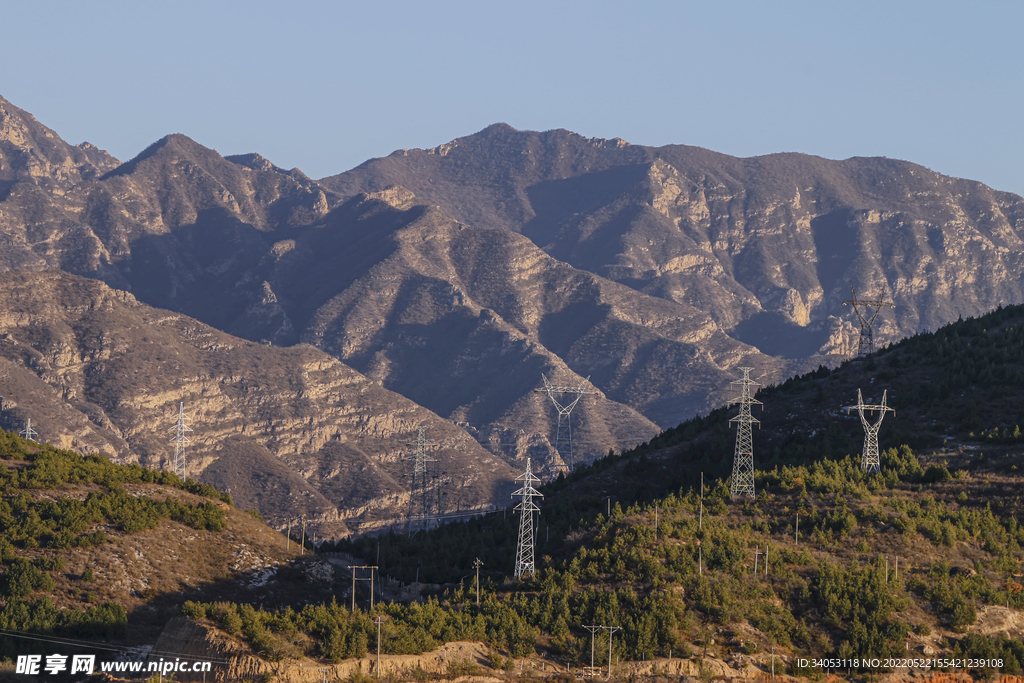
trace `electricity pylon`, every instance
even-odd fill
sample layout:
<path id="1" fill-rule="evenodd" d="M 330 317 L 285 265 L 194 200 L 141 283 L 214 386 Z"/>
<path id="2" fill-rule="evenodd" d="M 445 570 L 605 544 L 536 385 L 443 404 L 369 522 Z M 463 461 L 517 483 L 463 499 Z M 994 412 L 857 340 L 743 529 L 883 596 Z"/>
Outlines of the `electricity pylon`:
<path id="1" fill-rule="evenodd" d="M 540 513 L 540 508 L 532 501 L 533 497 L 544 497 L 534 488 L 533 483 L 541 483 L 539 479 L 532 474 L 530 460 L 528 457 L 526 470 L 524 474 L 517 477 L 515 481 L 522 481 L 524 485 L 511 496 L 521 496 L 521 502 L 513 509 L 521 511 L 521 518 L 514 573 L 515 578 L 520 578 L 527 573 L 534 574 L 535 570 L 534 551 L 534 512 Z"/>
<path id="2" fill-rule="evenodd" d="M 186 477 L 186 469 L 185 448 L 190 442 L 186 434 L 194 431 L 186 425 L 192 420 L 184 414 L 183 403 L 182 401 L 179 406 L 179 412 L 175 425 L 169 429 L 174 435 L 170 441 L 175 444 L 175 452 L 173 464 L 173 472 L 184 480 Z"/>
<path id="3" fill-rule="evenodd" d="M 418 429 L 418 436 L 416 441 L 406 444 L 416 448 L 415 454 L 405 459 L 414 461 L 412 477 L 412 486 L 410 500 L 408 533 L 412 536 L 418 528 L 419 521 L 425 529 L 431 510 L 429 499 L 428 473 L 429 463 L 436 463 L 437 461 L 427 456 L 425 448 L 430 447 L 435 447 L 439 444 L 428 442 L 425 437 L 425 427 L 421 426 Z"/>
<path id="4" fill-rule="evenodd" d="M 535 390 L 535 392 L 546 394 L 558 411 L 558 419 L 555 443 L 555 449 L 565 461 L 563 447 L 567 445 L 569 460 L 569 470 L 574 471 L 574 459 L 571 424 L 571 413 L 583 396 L 588 394 L 597 395 L 596 391 L 589 390 L 584 388 L 589 380 L 589 376 L 577 386 L 558 386 L 550 384 L 546 376 L 542 373 L 544 388 Z M 560 397 L 568 394 L 571 400 L 564 402 L 559 400 L 556 395 Z M 565 425 L 563 429 L 563 420 Z"/>
<path id="5" fill-rule="evenodd" d="M 755 497 L 754 471 L 752 441 L 752 425 L 761 423 L 751 415 L 751 405 L 762 403 L 752 397 L 758 389 L 751 391 L 751 387 L 759 387 L 760 384 L 752 380 L 749 375 L 753 368 L 742 366 L 743 378 L 732 382 L 733 385 L 739 385 L 740 396 L 732 401 L 741 407 L 738 415 L 730 419 L 730 423 L 737 423 L 737 431 L 730 494 L 734 497 L 745 495 L 751 498 Z"/>
<path id="6" fill-rule="evenodd" d="M 865 432 L 865 437 L 862 455 L 862 467 L 867 472 L 880 472 L 880 465 L 878 438 L 878 432 L 886 412 L 896 412 L 886 405 L 887 391 L 883 392 L 881 404 L 877 405 L 865 404 L 862 397 L 861 391 L 858 387 L 858 401 L 856 405 L 846 407 L 847 414 L 853 409 L 857 409 Z M 880 413 L 876 424 L 870 424 L 865 416 L 864 410 L 868 410 L 872 415 L 876 409 Z"/>
<path id="7" fill-rule="evenodd" d="M 858 299 L 852 281 L 851 284 L 852 300 L 842 302 L 843 306 L 852 305 L 861 327 L 856 358 L 862 358 L 874 351 L 873 338 L 873 324 L 883 306 L 894 310 L 895 306 L 892 301 L 886 300 L 887 290 L 887 285 L 883 283 L 883 288 L 881 296 L 875 300 L 866 299 L 862 300 Z M 863 314 L 861 310 L 862 306 L 866 309 Z"/>
<path id="8" fill-rule="evenodd" d="M 37 441 L 35 437 L 38 436 L 37 432 L 32 429 L 31 423 L 31 419 L 29 417 L 25 428 L 19 432 L 19 435 L 23 437 L 27 440 L 35 442 Z"/>

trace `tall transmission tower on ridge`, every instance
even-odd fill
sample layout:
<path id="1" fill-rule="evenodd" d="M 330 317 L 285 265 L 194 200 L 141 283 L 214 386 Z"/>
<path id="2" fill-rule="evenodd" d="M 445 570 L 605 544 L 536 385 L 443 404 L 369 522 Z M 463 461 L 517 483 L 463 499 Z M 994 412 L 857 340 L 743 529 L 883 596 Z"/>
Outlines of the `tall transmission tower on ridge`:
<path id="1" fill-rule="evenodd" d="M 883 391 L 881 403 L 877 405 L 865 404 L 863 400 L 861 391 L 858 387 L 858 401 L 856 405 L 846 407 L 847 414 L 854 409 L 858 410 L 861 422 L 865 432 L 865 437 L 862 455 L 862 467 L 867 472 L 880 472 L 880 465 L 878 438 L 878 433 L 886 412 L 896 412 L 886 405 L 887 391 Z M 873 415 L 875 411 L 879 411 L 878 421 L 872 425 L 865 416 L 865 409 Z"/>
<path id="2" fill-rule="evenodd" d="M 171 442 L 175 444 L 175 451 L 173 465 L 173 472 L 184 480 L 186 477 L 186 465 L 185 450 L 190 441 L 186 434 L 194 431 L 186 425 L 192 420 L 184 413 L 183 402 L 179 403 L 179 411 L 175 425 L 170 428 L 174 436 L 172 437 Z"/>
<path id="3" fill-rule="evenodd" d="M 555 449 L 565 461 L 565 452 L 563 448 L 567 446 L 569 458 L 569 470 L 574 471 L 574 459 L 571 424 L 571 413 L 584 395 L 597 395 L 596 391 L 586 389 L 585 385 L 589 382 L 589 376 L 577 386 L 557 386 L 550 383 L 546 376 L 542 373 L 544 388 L 536 389 L 535 392 L 546 394 L 558 411 L 558 419 L 555 443 Z M 559 398 L 568 395 L 570 400 L 566 401 Z"/>
<path id="4" fill-rule="evenodd" d="M 410 499 L 408 535 L 414 534 L 420 527 L 426 528 L 427 520 L 433 510 L 430 501 L 430 487 L 428 481 L 429 463 L 436 463 L 437 461 L 427 456 L 426 448 L 439 446 L 438 444 L 427 441 L 425 435 L 426 428 L 420 425 L 416 441 L 406 444 L 416 448 L 414 455 L 407 457 L 406 460 L 413 460 L 412 486 Z"/>
<path id="5" fill-rule="evenodd" d="M 732 401 L 740 406 L 739 414 L 730 419 L 730 423 L 737 423 L 737 431 L 730 493 L 733 498 L 744 495 L 755 498 L 754 470 L 752 440 L 752 425 L 761 423 L 751 415 L 751 405 L 762 403 L 752 397 L 758 389 L 751 388 L 762 386 L 750 378 L 750 373 L 754 368 L 742 367 L 743 378 L 730 383 L 739 386 L 740 396 Z"/>
<path id="6" fill-rule="evenodd" d="M 851 282 L 852 299 L 841 303 L 845 306 L 852 306 L 861 327 L 856 358 L 862 358 L 874 351 L 873 338 L 873 325 L 880 311 L 883 307 L 895 309 L 894 303 L 887 300 L 887 285 L 883 283 L 882 295 L 877 300 L 863 299 L 858 299 L 853 283 Z"/>
<path id="7" fill-rule="evenodd" d="M 37 442 L 36 438 L 38 435 L 36 431 L 32 429 L 32 425 L 31 418 L 28 418 L 25 428 L 19 432 L 19 435 L 30 441 Z"/>
<path id="8" fill-rule="evenodd" d="M 534 523 L 533 512 L 539 513 L 540 509 L 533 501 L 533 497 L 544 497 L 534 488 L 533 483 L 540 483 L 540 479 L 533 475 L 529 457 L 525 473 L 514 480 L 523 482 L 523 487 L 514 492 L 512 496 L 521 496 L 521 502 L 513 509 L 521 511 L 521 518 L 514 573 L 515 578 L 520 578 L 527 573 L 534 574 L 535 570 L 534 551 Z"/>

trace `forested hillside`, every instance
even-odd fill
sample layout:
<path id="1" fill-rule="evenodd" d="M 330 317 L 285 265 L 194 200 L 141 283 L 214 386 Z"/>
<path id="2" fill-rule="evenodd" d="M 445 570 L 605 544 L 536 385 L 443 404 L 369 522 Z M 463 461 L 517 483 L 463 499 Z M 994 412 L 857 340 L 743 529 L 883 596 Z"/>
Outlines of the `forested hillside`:
<path id="1" fill-rule="evenodd" d="M 137 465 L 118 465 L 99 455 L 82 456 L 0 431 L 0 633 L 0 659 L 24 652 L 38 652 L 39 645 L 27 632 L 55 638 L 105 639 L 125 646 L 151 644 L 169 619 L 180 611 L 183 601 L 218 596 L 277 605 L 301 601 L 322 601 L 331 595 L 333 572 L 321 561 L 298 557 L 300 547 L 267 527 L 254 511 L 244 512 L 232 506 L 230 496 L 208 485 Z M 319 584 L 312 583 L 306 575 L 318 576 Z"/>
<path id="2" fill-rule="evenodd" d="M 866 360 L 814 372 L 761 391 L 763 429 L 755 433 L 757 500 L 730 500 L 727 479 L 733 436 L 726 421 L 736 410 L 720 409 L 665 432 L 638 449 L 601 460 L 545 487 L 537 529 L 539 572 L 532 580 L 510 583 L 519 518 L 509 511 L 407 537 L 398 535 L 360 539 L 340 546 L 362 557 L 379 557 L 381 571 L 404 579 L 456 584 L 439 596 L 431 638 L 470 633 L 460 620 L 478 613 L 471 601 L 473 559 L 483 560 L 484 614 L 495 614 L 506 604 L 527 620 L 518 652 L 534 647 L 578 664 L 589 657 L 590 639 L 584 624 L 617 625 L 624 630 L 615 647 L 623 661 L 667 656 L 669 652 L 725 657 L 772 648 L 791 654 L 851 658 L 968 653 L 1003 659 L 1002 671 L 1016 673 L 1024 660 L 1019 609 L 1024 607 L 1018 470 L 1022 463 L 1018 412 L 1024 367 L 1024 307 L 1008 307 L 891 345 Z M 863 387 L 866 400 L 879 400 L 884 389 L 897 412 L 882 427 L 882 472 L 865 475 L 859 464 L 861 424 L 840 409 L 855 402 L 857 386 Z M 498 628 L 483 628 L 495 648 L 512 647 Z M 396 637 L 394 649 L 408 648 L 407 639 Z"/>

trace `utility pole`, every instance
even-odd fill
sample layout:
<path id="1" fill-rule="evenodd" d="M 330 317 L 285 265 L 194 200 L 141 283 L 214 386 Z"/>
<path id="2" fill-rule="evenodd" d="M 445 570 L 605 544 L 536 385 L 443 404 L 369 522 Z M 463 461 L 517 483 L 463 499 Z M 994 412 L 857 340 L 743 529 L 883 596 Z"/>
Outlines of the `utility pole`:
<path id="1" fill-rule="evenodd" d="M 514 492 L 512 496 L 521 496 L 521 502 L 513 509 L 521 511 L 521 519 L 514 574 L 515 578 L 522 578 L 528 571 L 532 576 L 535 572 L 534 551 L 534 529 L 533 512 L 540 513 L 540 508 L 532 501 L 534 497 L 544 498 L 534 487 L 532 483 L 540 483 L 539 479 L 532 474 L 530 459 L 528 458 L 526 472 L 514 481 L 523 481 L 523 487 Z"/>
<path id="2" fill-rule="evenodd" d="M 622 629 L 616 626 L 603 626 L 602 628 L 609 630 L 609 649 L 608 672 L 608 678 L 609 680 L 611 675 L 612 655 L 612 637 L 615 631 Z"/>
<path id="3" fill-rule="evenodd" d="M 565 451 L 568 450 L 570 472 L 574 470 L 574 459 L 571 424 L 571 413 L 584 395 L 597 395 L 596 391 L 586 389 L 585 385 L 589 382 L 589 376 L 577 386 L 568 386 L 552 385 L 542 372 L 543 388 L 535 389 L 535 393 L 541 393 L 546 394 L 558 412 L 558 420 L 556 432 L 555 449 L 564 461 Z M 560 398 L 568 394 L 569 400 Z"/>
<path id="4" fill-rule="evenodd" d="M 36 438 L 38 435 L 36 431 L 32 427 L 32 423 L 31 418 L 28 418 L 25 428 L 19 432 L 19 435 L 28 440 L 33 442 L 37 442 Z"/>
<path id="5" fill-rule="evenodd" d="M 479 570 L 483 563 L 478 556 L 474 561 L 473 565 L 476 571 L 476 605 L 479 606 L 480 602 L 480 589 Z"/>
<path id="6" fill-rule="evenodd" d="M 356 581 L 370 581 L 370 589 L 369 606 L 368 611 L 372 611 L 374 603 L 373 588 L 373 583 L 374 571 L 378 570 L 378 566 L 349 566 L 352 573 L 352 590 L 351 611 L 354 612 L 356 603 Z M 357 577 L 356 570 L 369 570 L 369 577 L 363 576 Z"/>
<path id="7" fill-rule="evenodd" d="M 305 533 L 306 527 L 306 518 L 304 514 L 302 517 L 302 527 L 300 549 L 300 556 L 304 554 Z"/>
<path id="8" fill-rule="evenodd" d="M 594 661 L 595 647 L 595 635 L 597 631 L 603 629 L 605 626 L 595 625 L 585 625 L 582 627 L 591 632 L 592 637 L 591 660 L 590 670 L 589 674 L 594 676 L 594 671 L 595 665 Z"/>
<path id="9" fill-rule="evenodd" d="M 184 414 L 183 401 L 179 405 L 179 411 L 175 425 L 169 429 L 174 435 L 170 441 L 175 444 L 175 451 L 172 471 L 182 479 L 186 479 L 186 471 L 185 448 L 190 442 L 186 434 L 194 431 L 186 425 L 192 420 Z"/>
<path id="10" fill-rule="evenodd" d="M 847 414 L 854 409 L 858 410 L 861 422 L 865 432 L 865 437 L 862 456 L 862 466 L 865 472 L 880 472 L 880 465 L 878 438 L 878 431 L 887 411 L 895 415 L 895 411 L 886 405 L 887 395 L 887 390 L 883 392 L 881 403 L 876 405 L 864 403 L 860 389 L 858 387 L 858 401 L 856 405 L 846 407 Z M 880 413 L 877 422 L 871 425 L 865 415 L 865 409 L 873 415 L 876 410 Z"/>
<path id="11" fill-rule="evenodd" d="M 754 368 L 742 367 L 743 378 L 732 382 L 733 385 L 739 385 L 740 396 L 732 401 L 741 407 L 738 415 L 730 419 L 730 423 L 737 423 L 737 430 L 730 495 L 734 498 L 740 496 L 755 497 L 754 471 L 752 441 L 752 425 L 761 423 L 751 415 L 751 405 L 762 403 L 752 397 L 758 389 L 751 391 L 751 387 L 760 387 L 760 384 L 750 379 L 750 373 Z"/>
<path id="12" fill-rule="evenodd" d="M 699 513 L 699 530 L 702 530 L 703 506 L 704 486 L 704 474 L 702 470 L 700 481 Z"/>
<path id="13" fill-rule="evenodd" d="M 290 529 L 292 520 L 288 519 L 287 523 L 286 538 L 286 551 L 290 551 Z"/>
<path id="14" fill-rule="evenodd" d="M 383 615 L 378 615 L 373 622 L 377 624 L 377 659 L 376 668 L 377 678 L 380 679 L 380 660 L 381 638 L 381 626 L 384 621 Z"/>
<path id="15" fill-rule="evenodd" d="M 876 300 L 858 299 L 852 281 L 851 284 L 852 300 L 842 302 L 843 306 L 851 305 L 861 326 L 856 358 L 861 359 L 874 351 L 873 338 L 873 325 L 882 307 L 895 309 L 894 302 L 886 300 L 887 290 L 887 285 L 883 283 L 882 295 Z M 865 309 L 862 314 L 861 307 Z"/>
<path id="16" fill-rule="evenodd" d="M 425 427 L 419 426 L 417 440 L 406 445 L 416 448 L 415 454 L 404 459 L 414 461 L 412 476 L 412 486 L 410 498 L 408 534 L 412 536 L 418 529 L 420 524 L 425 529 L 428 525 L 428 518 L 430 514 L 430 487 L 427 483 L 429 464 L 438 462 L 426 455 L 426 448 L 439 446 L 439 444 L 428 442 L 425 437 Z"/>

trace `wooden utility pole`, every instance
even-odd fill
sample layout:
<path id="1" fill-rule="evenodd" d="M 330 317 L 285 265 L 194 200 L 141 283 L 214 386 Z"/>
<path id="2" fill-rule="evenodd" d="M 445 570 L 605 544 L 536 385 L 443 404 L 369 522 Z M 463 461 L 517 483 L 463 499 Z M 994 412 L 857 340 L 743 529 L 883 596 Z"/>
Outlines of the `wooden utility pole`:
<path id="1" fill-rule="evenodd" d="M 304 554 L 305 533 L 306 525 L 306 518 L 303 514 L 302 521 L 302 528 L 300 550 L 300 556 Z"/>

